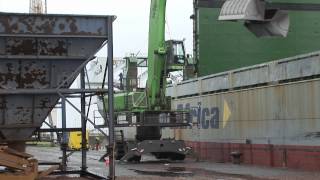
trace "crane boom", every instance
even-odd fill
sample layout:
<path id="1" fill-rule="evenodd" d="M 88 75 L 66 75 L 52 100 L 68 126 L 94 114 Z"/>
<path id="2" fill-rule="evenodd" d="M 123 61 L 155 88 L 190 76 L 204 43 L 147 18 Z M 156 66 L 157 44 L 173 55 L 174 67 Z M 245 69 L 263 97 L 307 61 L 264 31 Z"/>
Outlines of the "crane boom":
<path id="1" fill-rule="evenodd" d="M 152 0 L 151 2 L 149 20 L 149 31 L 148 54 L 148 78 L 147 83 L 146 90 L 148 101 L 148 106 L 152 109 L 160 109 L 159 105 L 162 103 L 161 98 L 161 90 L 163 87 L 165 79 L 163 75 L 164 74 L 166 49 L 165 44 L 165 20 L 166 4 L 166 0 Z"/>

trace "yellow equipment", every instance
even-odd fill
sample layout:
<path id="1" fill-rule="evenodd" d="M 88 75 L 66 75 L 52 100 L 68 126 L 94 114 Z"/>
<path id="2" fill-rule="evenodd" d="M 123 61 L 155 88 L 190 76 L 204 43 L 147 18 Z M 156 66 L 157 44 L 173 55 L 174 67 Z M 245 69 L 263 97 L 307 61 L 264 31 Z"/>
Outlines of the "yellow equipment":
<path id="1" fill-rule="evenodd" d="M 82 146 L 82 135 L 81 131 L 77 131 L 73 132 L 70 132 L 69 134 L 68 145 L 68 149 L 71 150 L 80 150 Z M 89 141 L 88 143 L 89 137 L 89 133 L 90 132 L 86 131 L 87 149 L 89 146 Z"/>

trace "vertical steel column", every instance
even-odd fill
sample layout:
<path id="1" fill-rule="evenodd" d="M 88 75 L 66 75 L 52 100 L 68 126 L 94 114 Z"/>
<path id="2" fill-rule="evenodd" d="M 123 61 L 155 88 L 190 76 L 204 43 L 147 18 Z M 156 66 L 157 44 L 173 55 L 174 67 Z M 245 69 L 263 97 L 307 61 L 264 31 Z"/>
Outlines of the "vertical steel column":
<path id="1" fill-rule="evenodd" d="M 82 162 L 81 169 L 82 171 L 86 171 L 87 169 L 87 161 L 86 163 L 87 157 L 87 144 L 86 133 L 87 119 L 83 116 L 81 116 L 81 125 L 82 133 L 81 131 L 82 137 L 82 142 L 81 146 L 82 156 Z M 82 69 L 80 75 L 80 86 L 82 90 L 85 89 L 85 73 L 84 69 Z M 82 114 L 86 114 L 85 101 L 85 93 L 81 93 L 81 112 Z"/>
<path id="2" fill-rule="evenodd" d="M 61 142 L 62 158 L 62 171 L 66 171 L 67 163 L 67 134 L 65 130 L 66 128 L 66 104 L 65 97 L 62 97 L 61 100 L 61 106 L 62 122 L 62 137 Z"/>
<path id="3" fill-rule="evenodd" d="M 198 27 L 198 7 L 197 3 L 198 5 L 198 0 L 193 0 L 193 7 L 194 5 L 193 12 L 193 16 L 192 14 L 191 18 L 193 21 L 193 57 L 196 63 L 198 63 L 199 57 L 198 50 L 199 46 L 199 42 Z M 198 74 L 198 70 L 196 66 L 196 70 Z"/>
<path id="4" fill-rule="evenodd" d="M 47 14 L 47 0 L 45 0 L 45 14 Z"/>
<path id="5" fill-rule="evenodd" d="M 114 152 L 114 147 L 115 143 L 114 132 L 114 116 L 113 112 L 114 108 L 113 106 L 114 102 L 113 91 L 113 23 L 114 17 L 109 17 L 108 24 L 108 74 L 108 116 L 107 116 L 109 120 L 109 149 L 108 149 L 110 153 L 109 158 L 110 162 L 109 171 L 109 178 L 113 180 L 115 179 L 115 173 Z"/>
<path id="6" fill-rule="evenodd" d="M 54 127 L 53 122 L 51 111 L 48 116 L 49 122 L 49 124 L 52 126 L 50 127 Z M 51 147 L 54 147 L 54 132 L 50 132 L 51 143 Z"/>

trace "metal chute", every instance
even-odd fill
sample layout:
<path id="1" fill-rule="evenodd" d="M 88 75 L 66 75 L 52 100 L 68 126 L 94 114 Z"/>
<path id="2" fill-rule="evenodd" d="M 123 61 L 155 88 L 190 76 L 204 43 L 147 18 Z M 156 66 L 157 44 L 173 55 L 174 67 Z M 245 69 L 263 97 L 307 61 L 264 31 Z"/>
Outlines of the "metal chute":
<path id="1" fill-rule="evenodd" d="M 247 20 L 262 21 L 264 20 L 265 8 L 265 2 L 258 0 L 227 0 L 223 5 L 220 12 L 219 20 L 231 21 L 234 20 Z"/>
<path id="2" fill-rule="evenodd" d="M 218 20 L 225 21 L 243 21 L 246 28 L 258 37 L 272 37 L 276 36 L 281 37 L 286 37 L 289 31 L 290 22 L 288 12 L 276 9 L 266 9 L 266 3 L 262 0 L 227 0 L 222 6 Z"/>
<path id="3" fill-rule="evenodd" d="M 289 17 L 287 12 L 283 11 L 276 10 L 273 15 L 271 19 L 267 19 L 264 21 L 260 22 L 248 21 L 245 22 L 245 26 L 253 33 L 258 37 L 273 37 L 277 36 L 282 37 L 286 37 L 289 31 L 290 21 Z"/>

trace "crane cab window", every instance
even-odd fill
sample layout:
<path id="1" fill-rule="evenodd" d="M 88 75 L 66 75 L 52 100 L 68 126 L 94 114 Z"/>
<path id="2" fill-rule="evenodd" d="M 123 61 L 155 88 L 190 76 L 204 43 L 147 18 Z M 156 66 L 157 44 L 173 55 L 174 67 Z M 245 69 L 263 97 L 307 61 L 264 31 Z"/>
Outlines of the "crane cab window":
<path id="1" fill-rule="evenodd" d="M 167 48 L 167 63 L 170 65 L 184 65 L 186 59 L 184 46 L 183 41 L 177 41 L 171 40 L 166 42 Z"/>

